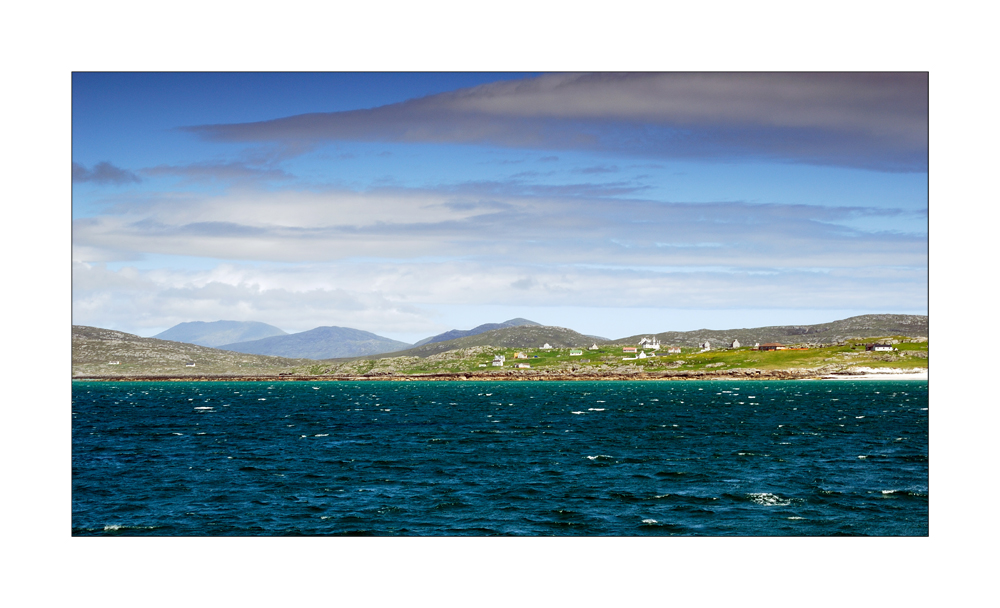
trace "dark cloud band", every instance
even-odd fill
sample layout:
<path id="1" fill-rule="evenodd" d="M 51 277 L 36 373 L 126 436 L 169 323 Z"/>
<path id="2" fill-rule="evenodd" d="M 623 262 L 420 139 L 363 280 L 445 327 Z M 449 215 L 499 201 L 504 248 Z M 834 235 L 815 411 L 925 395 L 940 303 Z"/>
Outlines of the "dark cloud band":
<path id="1" fill-rule="evenodd" d="M 734 74 L 646 73 L 638 74 L 554 74 L 524 80 L 493 83 L 365 110 L 306 114 L 255 123 L 204 125 L 185 128 L 209 140 L 232 142 L 318 142 L 335 140 L 483 144 L 539 149 L 579 149 L 612 150 L 640 156 L 670 158 L 777 160 L 890 171 L 925 171 L 927 167 L 928 113 L 928 78 L 926 73 L 744 73 Z"/>

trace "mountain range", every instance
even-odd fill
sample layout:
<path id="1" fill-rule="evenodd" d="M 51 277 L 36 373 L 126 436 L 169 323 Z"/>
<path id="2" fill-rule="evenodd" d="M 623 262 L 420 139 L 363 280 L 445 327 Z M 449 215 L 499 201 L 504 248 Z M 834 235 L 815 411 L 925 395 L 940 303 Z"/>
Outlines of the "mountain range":
<path id="1" fill-rule="evenodd" d="M 858 339 L 900 336 L 925 339 L 928 335 L 928 317 L 924 315 L 864 315 L 823 324 L 777 326 L 727 330 L 701 330 L 644 334 L 613 340 L 602 340 L 564 328 L 529 323 L 494 329 L 441 342 L 426 342 L 417 347 L 350 328 L 323 327 L 296 334 L 283 335 L 213 348 L 183 342 L 141 337 L 114 330 L 74 325 L 72 329 L 73 376 L 91 376 L 243 374 L 275 374 L 315 364 L 317 359 L 368 359 L 413 357 L 423 359 L 446 352 L 477 347 L 538 348 L 546 343 L 555 348 L 585 348 L 593 344 L 635 345 L 641 337 L 656 336 L 663 345 L 694 347 L 708 340 L 716 349 L 737 338 L 745 347 L 755 343 L 780 342 L 786 344 L 829 344 Z M 308 352 L 289 358 L 271 355 L 281 352 Z"/>
<path id="2" fill-rule="evenodd" d="M 341 327 L 321 327 L 289 335 L 276 327 L 262 323 L 226 321 L 182 323 L 153 337 L 249 354 L 290 358 L 325 359 L 361 357 L 371 358 L 377 355 L 410 356 L 425 357 L 449 350 L 476 346 L 539 347 L 546 342 L 557 348 L 589 346 L 594 343 L 635 344 L 643 337 L 656 337 L 662 344 L 692 347 L 707 341 L 717 348 L 737 340 L 744 345 L 766 342 L 828 344 L 846 339 L 895 335 L 928 336 L 928 319 L 927 315 L 902 315 L 881 314 L 858 316 L 822 324 L 774 326 L 723 330 L 702 329 L 690 331 L 635 335 L 613 340 L 581 334 L 569 329 L 542 325 L 520 317 L 500 323 L 487 323 L 468 330 L 452 330 L 422 340 L 412 345 L 360 330 Z M 227 342 L 221 341 L 232 336 L 240 337 Z"/>
<path id="3" fill-rule="evenodd" d="M 277 336 L 288 335 L 285 331 L 265 323 L 249 321 L 233 321 L 221 320 L 213 322 L 206 322 L 198 321 L 181 323 L 152 337 L 157 339 L 188 343 L 202 346 L 213 347 Z"/>
<path id="4" fill-rule="evenodd" d="M 251 354 L 295 358 L 324 359 L 373 355 L 397 351 L 410 347 L 410 344 L 390 339 L 365 331 L 349 328 L 331 326 L 316 328 L 303 332 L 222 345 L 219 349 Z"/>

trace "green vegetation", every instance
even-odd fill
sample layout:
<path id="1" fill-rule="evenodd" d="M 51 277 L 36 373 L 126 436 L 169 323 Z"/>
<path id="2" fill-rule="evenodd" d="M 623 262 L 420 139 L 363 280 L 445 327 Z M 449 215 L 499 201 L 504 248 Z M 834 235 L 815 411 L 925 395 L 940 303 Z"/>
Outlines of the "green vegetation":
<path id="1" fill-rule="evenodd" d="M 484 346 L 449 351 L 424 358 L 402 357 L 344 362 L 329 365 L 324 371 L 328 374 L 362 375 L 376 373 L 413 374 L 483 372 L 515 369 L 517 363 L 528 363 L 531 370 L 592 373 L 635 371 L 721 371 L 735 369 L 752 369 L 765 370 L 867 367 L 905 369 L 928 368 L 928 345 L 927 341 L 911 342 L 905 336 L 891 336 L 885 338 L 850 341 L 835 345 L 812 347 L 802 350 L 758 351 L 745 347 L 734 349 L 714 349 L 703 352 L 696 348 L 683 348 L 680 354 L 649 356 L 643 359 L 624 359 L 637 355 L 623 353 L 621 346 L 604 345 L 595 350 L 585 350 L 582 356 L 569 356 L 570 348 L 511 348 Z M 895 341 L 893 352 L 865 352 L 865 343 Z M 503 367 L 493 367 L 492 363 L 496 355 L 502 355 L 506 358 Z M 314 373 L 315 366 L 295 370 L 300 373 Z M 527 359 L 514 359 L 518 351 L 527 355 Z"/>
<path id="2" fill-rule="evenodd" d="M 522 377 L 541 374 L 608 376 L 673 372 L 724 372 L 732 370 L 758 370 L 762 372 L 816 372 L 824 374 L 848 372 L 853 368 L 907 370 L 928 367 L 928 339 L 896 335 L 843 340 L 830 344 L 811 344 L 801 350 L 757 351 L 747 347 L 732 349 L 720 348 L 704 351 L 684 345 L 680 354 L 666 354 L 666 344 L 657 354 L 647 349 L 645 359 L 622 351 L 624 344 L 598 343 L 596 350 L 580 344 L 584 339 L 592 345 L 594 341 L 564 328 L 536 327 L 506 328 L 455 340 L 425 345 L 419 356 L 413 350 L 387 355 L 323 361 L 252 355 L 182 343 L 140 337 L 112 330 L 73 326 L 73 376 L 114 378 L 150 376 L 171 377 L 228 376 L 396 376 L 434 374 L 518 375 Z M 865 352 L 865 343 L 891 343 L 895 350 L 888 352 Z M 502 368 L 491 365 L 498 354 L 506 358 Z M 537 345 L 548 342 L 557 348 L 523 347 L 523 343 Z M 492 339 L 500 344 L 469 344 Z M 518 363 L 530 364 L 530 369 L 516 369 Z M 570 356 L 573 349 L 582 349 L 582 355 Z M 514 358 L 520 351 L 526 358 Z"/>

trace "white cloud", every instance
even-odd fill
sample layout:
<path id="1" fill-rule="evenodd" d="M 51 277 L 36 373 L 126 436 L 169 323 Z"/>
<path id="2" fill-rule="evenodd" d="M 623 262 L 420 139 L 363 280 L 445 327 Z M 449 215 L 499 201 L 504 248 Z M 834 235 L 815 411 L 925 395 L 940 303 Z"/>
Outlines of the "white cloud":
<path id="1" fill-rule="evenodd" d="M 102 265 L 74 264 L 74 323 L 139 331 L 146 327 L 158 331 L 183 321 L 231 319 L 263 321 L 293 332 L 323 325 L 354 327 L 383 334 L 428 336 L 454 327 L 435 313 L 441 307 L 567 307 L 739 309 L 768 308 L 907 310 L 926 308 L 926 272 L 920 269 L 866 267 L 860 272 L 836 270 L 767 269 L 657 272 L 646 270 L 565 266 L 552 267 L 480 262 L 413 262 L 405 263 L 342 263 L 279 267 L 224 264 L 206 271 L 138 270 L 126 267 L 113 272 Z M 121 326 L 122 319 L 130 319 L 131 326 Z M 503 321 L 483 318 L 480 322 Z"/>
<path id="2" fill-rule="evenodd" d="M 665 266 L 689 264 L 708 265 L 806 267 L 890 265 L 926 266 L 926 236 L 869 233 L 841 224 L 877 213 L 888 220 L 902 211 L 791 205 L 754 205 L 732 202 L 690 204 L 635 200 L 483 195 L 472 191 L 382 190 L 364 193 L 340 191 L 312 192 L 275 192 L 239 191 L 216 196 L 152 198 L 144 204 L 118 208 L 104 215 L 74 221 L 74 257 L 82 261 L 108 261 L 148 253 L 229 259 L 293 262 L 321 262 L 358 258 L 409 259 L 421 257 L 484 258 L 523 263 L 576 263 Z"/>

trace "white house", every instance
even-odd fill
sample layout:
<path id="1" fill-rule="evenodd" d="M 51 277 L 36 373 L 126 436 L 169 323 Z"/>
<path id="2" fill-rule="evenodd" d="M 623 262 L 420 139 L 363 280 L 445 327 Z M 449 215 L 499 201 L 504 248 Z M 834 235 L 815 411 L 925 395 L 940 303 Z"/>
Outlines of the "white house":
<path id="1" fill-rule="evenodd" d="M 195 362 L 189 362 L 185 364 L 187 368 L 188 367 L 194 367 L 196 366 Z"/>
<path id="2" fill-rule="evenodd" d="M 673 346 L 668 348 L 668 354 L 677 354 L 681 353 L 681 348 L 676 346 Z"/>
<path id="3" fill-rule="evenodd" d="M 654 350 L 659 348 L 660 344 L 658 340 L 654 337 L 645 337 L 640 340 L 639 346 L 643 348 L 649 348 Z"/>
<path id="4" fill-rule="evenodd" d="M 548 350 L 553 348 L 550 344 L 546 343 L 540 348 L 543 349 Z"/>
<path id="5" fill-rule="evenodd" d="M 571 349 L 569 355 L 572 356 L 581 356 L 583 353 L 583 351 L 578 349 Z"/>
<path id="6" fill-rule="evenodd" d="M 495 355 L 493 362 L 492 361 L 492 366 L 503 366 L 505 361 L 505 356 L 503 355 Z"/>
<path id="7" fill-rule="evenodd" d="M 740 346 L 738 339 L 734 339 L 731 344 L 730 347 L 731 348 L 739 348 Z"/>
<path id="8" fill-rule="evenodd" d="M 590 346 L 588 350 L 598 350 L 599 347 L 598 347 L 595 342 L 591 347 Z"/>
<path id="9" fill-rule="evenodd" d="M 121 363 L 118 361 L 112 361 L 108 362 L 108 365 L 118 365 Z"/>
<path id="10" fill-rule="evenodd" d="M 520 368 L 524 369 L 532 367 L 527 363 L 517 363 L 515 366 L 516 368 Z"/>
<path id="11" fill-rule="evenodd" d="M 872 344 L 866 344 L 866 351 L 892 351 L 893 349 L 891 344 L 876 343 Z"/>
<path id="12" fill-rule="evenodd" d="M 710 350 L 711 347 L 709 342 L 707 341 L 699 345 L 702 350 Z"/>

